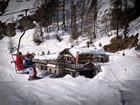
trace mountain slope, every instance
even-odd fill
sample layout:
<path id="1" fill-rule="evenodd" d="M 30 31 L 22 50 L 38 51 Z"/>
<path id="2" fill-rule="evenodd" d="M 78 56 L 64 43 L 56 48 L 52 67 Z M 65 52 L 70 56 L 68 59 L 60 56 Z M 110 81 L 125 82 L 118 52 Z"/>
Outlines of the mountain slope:
<path id="1" fill-rule="evenodd" d="M 40 80 L 34 81 L 27 81 L 28 75 L 16 74 L 14 64 L 10 62 L 12 61 L 9 51 L 8 47 L 9 39 L 8 37 L 4 37 L 0 42 L 1 47 L 0 50 L 0 103 L 3 105 L 139 105 L 140 101 L 140 74 L 140 59 L 136 55 L 137 52 L 133 49 L 128 49 L 114 53 L 108 53 L 110 56 L 110 62 L 101 64 L 102 71 L 96 75 L 96 77 L 91 79 L 80 76 L 74 78 L 68 75 L 62 78 L 51 78 L 48 76 Z M 34 29 L 30 30 L 26 31 L 21 41 L 20 51 L 24 53 L 29 52 L 34 52 L 38 58 L 45 58 L 45 56 L 41 56 L 40 52 L 45 51 L 46 55 L 48 50 L 49 50 L 51 54 L 57 53 L 63 49 L 74 45 L 74 47 L 87 47 L 87 41 L 89 41 L 89 37 L 80 37 L 75 41 L 70 41 L 70 34 L 62 31 L 55 31 L 48 33 L 44 33 L 44 36 L 46 39 L 43 43 L 38 46 L 34 44 L 32 40 Z M 105 37 L 100 37 L 94 40 L 94 43 L 90 46 L 91 48 L 98 47 L 101 42 L 103 46 L 104 45 L 109 44 L 111 39 L 114 37 L 113 35 L 110 37 L 103 35 Z M 15 36 L 10 39 L 14 41 L 16 48 L 20 37 L 22 33 L 18 31 Z M 60 36 L 63 39 L 60 43 L 55 37 L 56 34 Z M 139 32 L 139 31 L 135 29 L 129 33 L 131 34 Z M 3 20 L 10 17 L 5 16 L 0 18 Z M 138 23 L 139 19 L 134 21 L 134 23 Z M 31 1 L 25 3 L 33 2 L 33 0 L 29 0 Z M 48 36 L 49 35 L 50 40 L 47 39 Z M 10 1 L 13 3 L 16 1 Z M 13 10 L 11 5 L 10 8 Z M 24 4 L 23 7 L 27 5 Z M 122 54 L 125 53 L 125 56 Z M 16 7 L 20 8 L 19 6 Z M 12 16 L 15 17 L 17 16 Z"/>

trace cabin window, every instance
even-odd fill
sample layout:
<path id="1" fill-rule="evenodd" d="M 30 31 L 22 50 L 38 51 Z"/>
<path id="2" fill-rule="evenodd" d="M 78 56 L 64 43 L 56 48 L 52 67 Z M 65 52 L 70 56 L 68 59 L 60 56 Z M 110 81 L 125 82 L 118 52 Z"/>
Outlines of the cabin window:
<path id="1" fill-rule="evenodd" d="M 41 70 L 45 67 L 41 66 Z"/>
<path id="2" fill-rule="evenodd" d="M 57 73 L 56 69 L 54 72 Z"/>
<path id="3" fill-rule="evenodd" d="M 72 58 L 68 57 L 68 61 L 71 61 L 71 59 Z"/>
<path id="4" fill-rule="evenodd" d="M 52 72 L 52 69 L 48 70 L 51 72 Z"/>
<path id="5" fill-rule="evenodd" d="M 41 70 L 47 70 L 47 67 L 43 66 L 41 66 Z"/>

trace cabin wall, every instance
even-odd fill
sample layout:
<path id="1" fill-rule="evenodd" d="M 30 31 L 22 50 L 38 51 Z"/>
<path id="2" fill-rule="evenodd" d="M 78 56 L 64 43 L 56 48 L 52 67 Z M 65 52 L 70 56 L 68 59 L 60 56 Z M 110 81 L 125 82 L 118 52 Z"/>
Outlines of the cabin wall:
<path id="1" fill-rule="evenodd" d="M 56 67 L 52 67 L 48 66 L 47 69 L 47 71 L 52 73 L 59 74 L 59 69 Z"/>
<path id="2" fill-rule="evenodd" d="M 47 71 L 52 73 L 59 74 L 64 74 L 64 68 L 54 67 L 52 67 L 48 66 L 47 69 Z"/>
<path id="3" fill-rule="evenodd" d="M 37 68 L 40 70 L 47 70 L 47 66 L 45 65 L 36 63 L 35 66 Z"/>

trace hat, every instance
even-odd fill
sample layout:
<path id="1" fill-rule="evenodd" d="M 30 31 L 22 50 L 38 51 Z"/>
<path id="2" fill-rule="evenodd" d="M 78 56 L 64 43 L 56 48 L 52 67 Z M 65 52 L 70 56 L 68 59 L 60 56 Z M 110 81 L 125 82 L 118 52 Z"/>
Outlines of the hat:
<path id="1" fill-rule="evenodd" d="M 21 56 L 22 54 L 22 52 L 18 52 L 17 51 L 16 56 Z"/>
<path id="2" fill-rule="evenodd" d="M 29 53 L 27 54 L 26 55 L 27 58 L 32 57 L 36 56 L 35 55 L 34 53 L 29 54 L 31 53 Z"/>
<path id="3" fill-rule="evenodd" d="M 29 53 L 24 56 L 28 58 L 32 55 L 30 53 Z"/>

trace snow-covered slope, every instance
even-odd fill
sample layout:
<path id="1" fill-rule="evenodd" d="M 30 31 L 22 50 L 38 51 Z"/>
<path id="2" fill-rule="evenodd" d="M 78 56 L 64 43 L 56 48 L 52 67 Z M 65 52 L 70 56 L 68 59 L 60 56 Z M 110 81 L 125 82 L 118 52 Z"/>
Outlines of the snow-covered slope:
<path id="1" fill-rule="evenodd" d="M 38 0 L 19 0 L 20 1 L 22 2 L 18 2 L 18 0 L 14 0 L 10 0 L 9 4 L 8 5 L 8 6 L 5 11 L 6 11 L 4 15 L 6 16 L 0 16 L 0 19 L 2 22 L 11 23 L 15 22 L 19 17 L 20 19 L 19 15 L 23 14 L 21 15 L 25 16 L 25 12 L 23 11 L 23 12 L 19 12 L 20 10 L 21 11 L 25 9 L 29 9 L 36 8 L 38 5 Z M 32 14 L 29 10 L 28 15 Z M 5 14 L 9 14 L 10 12 L 10 15 L 5 15 Z M 19 13 L 14 13 L 18 11 Z M 14 14 L 11 14 L 12 13 Z"/>
<path id="2" fill-rule="evenodd" d="M 58 32 L 57 33 L 59 33 L 59 35 L 65 34 L 61 37 L 63 40 L 64 41 L 59 42 L 56 38 L 52 37 L 56 35 L 56 33 L 57 32 L 53 32 L 49 33 L 50 38 L 48 39 L 50 40 L 46 40 L 38 46 L 34 44 L 36 43 L 33 42 L 33 35 L 34 29 L 32 29 L 27 31 L 26 31 L 25 35 L 22 37 L 20 49 L 23 53 L 29 52 L 33 52 L 37 54 L 43 51 L 47 53 L 47 51 L 50 51 L 52 53 L 56 53 L 64 49 L 65 48 L 67 48 L 71 46 L 70 40 L 69 37 L 70 37 L 68 33 L 62 33 L 62 31 Z M 20 32 L 18 32 L 16 36 L 12 37 L 11 39 L 11 41 L 12 39 L 17 46 L 19 39 L 18 41 L 19 37 L 23 34 Z M 44 37 L 48 35 L 49 34 L 44 34 Z"/>
<path id="3" fill-rule="evenodd" d="M 65 105 L 69 104 L 74 105 L 94 105 L 92 104 L 99 105 L 139 105 L 140 101 L 139 96 L 140 96 L 139 91 L 140 86 L 139 83 L 140 77 L 139 73 L 140 62 L 140 58 L 139 58 L 133 54 L 133 56 L 126 52 L 126 56 L 122 56 L 122 53 L 117 54 L 110 54 L 110 62 L 108 63 L 102 64 L 102 70 L 95 78 L 91 79 L 86 78 L 81 76 L 74 78 L 68 75 L 63 78 L 51 79 L 53 78 L 46 77 L 40 80 L 30 82 L 27 80 L 28 76 L 27 75 L 17 74 L 15 73 L 14 64 L 10 63 L 11 59 L 12 60 L 8 50 L 7 43 L 9 39 L 7 36 L 0 41 L 1 48 L 0 51 L 1 55 L 0 60 L 0 86 L 1 84 L 0 91 L 0 102 L 4 105 L 19 105 L 17 104 L 26 105 L 24 104 L 31 105 L 43 105 L 47 104 L 52 105 Z M 20 50 L 24 53 L 28 51 L 37 53 L 41 51 L 50 51 L 53 53 L 60 51 L 61 49 L 69 46 L 71 44 L 68 41 L 70 36 L 66 35 L 62 37 L 66 40 L 61 41 L 63 42 L 58 42 L 55 38 L 47 41 L 43 43 L 39 46 L 36 46 L 32 41 L 32 35 L 33 29 L 27 31 L 22 39 L 21 44 Z M 80 43 L 75 47 L 86 47 L 86 40 L 81 38 L 79 39 Z M 106 37 L 96 41 L 96 46 L 98 46 L 97 42 L 98 43 L 104 40 L 104 43 L 109 43 L 110 39 Z M 14 42 L 17 44 L 19 37 L 21 33 L 16 33 L 17 35 L 11 39 L 16 41 Z M 131 52 L 131 50 L 126 50 L 127 52 Z"/>
<path id="4" fill-rule="evenodd" d="M 115 54 L 110 54 L 110 61 L 107 63 L 101 64 L 102 70 L 95 78 L 89 79 L 81 76 L 74 78 L 69 75 L 62 78 L 53 78 L 46 77 L 40 80 L 32 81 L 27 80 L 28 76 L 23 74 L 16 74 L 14 65 L 12 62 L 11 55 L 9 54 L 8 45 L 9 37 L 4 37 L 0 42 L 1 47 L 0 50 L 0 104 L 3 105 L 139 105 L 140 101 L 140 58 L 137 57 L 134 49 L 127 49 L 123 51 L 118 52 Z M 47 40 L 39 46 L 35 45 L 32 40 L 33 34 L 34 29 L 26 31 L 26 32 L 22 39 L 20 49 L 24 53 L 29 52 L 33 52 L 37 55 L 44 50 L 47 54 L 48 49 L 53 55 L 63 49 L 71 46 L 71 42 L 69 39 L 69 33 L 64 33 L 63 37 L 60 30 L 59 34 L 64 40 L 60 42 L 53 38 L 51 40 Z M 100 42 L 104 45 L 110 43 L 110 39 L 114 36 L 110 37 L 105 37 L 95 40 L 94 46 L 98 47 Z M 89 38 L 84 38 L 80 37 L 78 40 L 79 43 L 73 44 L 77 47 L 86 47 L 86 43 Z M 11 38 L 17 46 L 19 38 L 22 33 L 18 32 L 17 31 L 17 35 Z M 12 11 L 20 9 L 20 6 L 16 6 L 15 9 L 10 6 L 12 8 L 10 10 Z M 48 33 L 52 38 L 57 32 Z M 34 0 L 31 0 L 25 3 L 34 2 Z M 125 52 L 125 56 L 121 56 Z M 12 2 L 16 2 L 13 0 L 9 1 Z M 1 19 L 5 19 L 2 16 Z M 26 5 L 23 1 L 24 6 Z"/>

